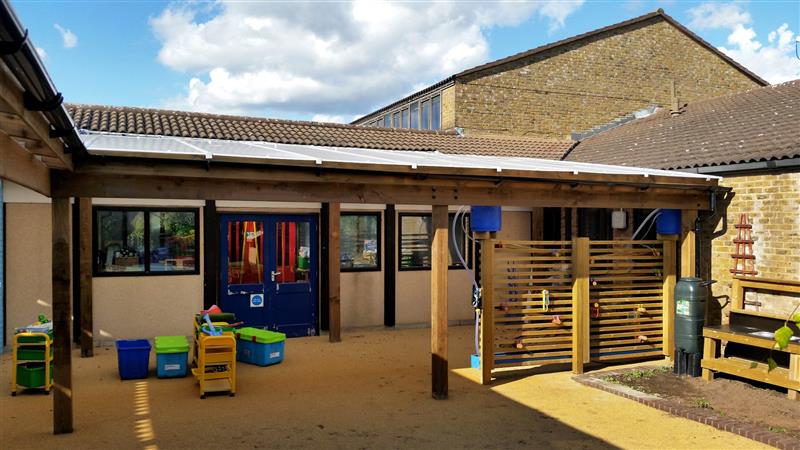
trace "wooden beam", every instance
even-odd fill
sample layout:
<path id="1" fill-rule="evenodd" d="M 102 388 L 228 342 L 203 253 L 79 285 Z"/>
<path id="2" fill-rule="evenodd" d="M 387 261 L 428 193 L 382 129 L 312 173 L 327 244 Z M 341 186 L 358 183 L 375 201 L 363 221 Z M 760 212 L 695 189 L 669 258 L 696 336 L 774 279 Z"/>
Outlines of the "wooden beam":
<path id="1" fill-rule="evenodd" d="M 43 143 L 40 137 L 35 133 L 31 129 L 22 119 L 21 117 L 13 113 L 0 112 L 0 129 L 14 139 L 26 142 L 25 148 L 31 152 L 53 157 L 59 157 L 54 148 L 58 148 L 59 143 L 54 139 L 48 144 Z"/>
<path id="2" fill-rule="evenodd" d="M 674 293 L 676 282 L 676 271 L 677 267 L 676 254 L 676 240 L 663 240 L 663 265 L 662 269 L 663 275 L 662 304 L 663 318 L 662 327 L 663 345 L 662 347 L 664 355 L 669 358 L 673 358 L 675 341 L 675 300 Z"/>
<path id="3" fill-rule="evenodd" d="M 590 339 L 589 324 L 589 238 L 579 237 L 573 239 L 572 260 L 573 279 L 572 298 L 572 370 L 576 375 L 584 372 L 584 363 L 589 361 Z"/>
<path id="4" fill-rule="evenodd" d="M 693 277 L 697 276 L 695 268 L 696 248 L 696 242 L 694 228 L 695 219 L 697 218 L 697 210 L 681 210 L 681 224 L 682 222 L 680 265 L 681 269 L 680 274 L 681 277 Z"/>
<path id="5" fill-rule="evenodd" d="M 628 187 L 584 186 L 571 187 L 564 184 L 532 183 L 496 183 L 489 187 L 468 187 L 472 183 L 465 182 L 465 187 L 450 187 L 420 182 L 409 184 L 405 178 L 387 177 L 399 183 L 371 184 L 357 177 L 349 181 L 321 181 L 323 176 L 307 181 L 287 181 L 276 175 L 268 180 L 216 179 L 212 171 L 199 173 L 197 177 L 185 178 L 173 176 L 166 173 L 161 176 L 59 172 L 53 184 L 54 195 L 65 195 L 112 198 L 155 198 L 188 199 L 301 201 L 399 204 L 500 204 L 514 206 L 553 206 L 615 208 L 702 207 L 708 203 L 708 195 L 698 191 L 665 190 L 654 196 L 655 189 L 644 193 Z M 270 176 L 270 172 L 266 171 L 258 177 Z"/>
<path id="6" fill-rule="evenodd" d="M 388 204 L 384 212 L 384 240 L 383 238 L 384 259 L 384 325 L 388 327 L 394 327 L 396 323 L 396 247 L 397 243 L 396 228 L 396 222 L 397 218 L 395 205 Z"/>
<path id="7" fill-rule="evenodd" d="M 531 241 L 537 241 L 544 240 L 544 208 L 540 207 L 533 207 L 531 213 Z"/>
<path id="8" fill-rule="evenodd" d="M 56 157 L 64 163 L 67 168 L 71 170 L 73 166 L 70 158 L 65 155 L 63 143 L 50 137 L 50 125 L 41 112 L 35 112 L 27 110 L 24 105 L 22 90 L 17 87 L 16 83 L 5 70 L 0 70 L 0 100 L 4 102 L 10 110 L 6 113 L 12 113 L 33 132 L 31 136 L 36 138 L 51 149 Z"/>
<path id="9" fill-rule="evenodd" d="M 54 341 L 54 377 L 53 418 L 54 434 L 71 433 L 73 429 L 73 407 L 71 343 L 71 327 L 70 280 L 71 276 L 70 261 L 70 219 L 69 215 L 70 203 L 69 198 L 61 197 L 52 198 L 52 306 Z"/>
<path id="10" fill-rule="evenodd" d="M 328 280 L 329 326 L 329 342 L 341 342 L 340 293 L 340 203 L 330 203 L 328 209 L 329 241 L 328 268 Z"/>
<path id="11" fill-rule="evenodd" d="M 495 294 L 494 289 L 494 240 L 489 233 L 480 233 L 476 237 L 480 245 L 480 259 L 481 307 L 481 335 L 480 356 L 481 384 L 486 385 L 491 384 L 494 359 L 494 298 Z"/>
<path id="12" fill-rule="evenodd" d="M 0 131 L 0 178 L 9 180 L 47 196 L 51 196 L 51 186 L 50 171 L 47 166 L 34 156 L 28 152 L 6 134 Z"/>
<path id="13" fill-rule="evenodd" d="M 203 210 L 203 266 L 204 288 L 204 298 L 203 302 L 205 310 L 218 303 L 217 302 L 219 287 L 219 272 L 217 255 L 219 255 L 219 240 L 220 228 L 216 207 L 216 202 L 213 200 L 206 200 Z"/>
<path id="14" fill-rule="evenodd" d="M 93 250 L 92 231 L 93 223 L 92 200 L 88 198 L 79 198 L 79 220 L 80 227 L 79 234 L 79 254 L 80 259 L 79 266 L 80 276 L 79 280 L 80 288 L 80 324 L 81 332 L 80 337 L 81 357 L 93 357 L 94 342 L 93 337 L 93 307 L 92 280 Z"/>
<path id="15" fill-rule="evenodd" d="M 448 205 L 434 205 L 432 209 L 432 220 L 433 236 L 431 252 L 431 346 L 432 368 L 432 396 L 436 399 L 446 399 L 448 394 L 448 264 L 449 247 L 448 242 Z"/>

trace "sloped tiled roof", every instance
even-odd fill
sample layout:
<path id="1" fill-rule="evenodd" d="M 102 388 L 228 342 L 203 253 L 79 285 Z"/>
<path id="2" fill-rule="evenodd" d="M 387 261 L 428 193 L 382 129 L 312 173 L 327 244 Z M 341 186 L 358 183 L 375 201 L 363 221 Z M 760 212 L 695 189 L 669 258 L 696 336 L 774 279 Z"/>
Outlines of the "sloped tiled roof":
<path id="1" fill-rule="evenodd" d="M 503 156 L 530 157 L 559 160 L 574 143 L 568 140 L 563 141 L 526 138 L 484 137 L 473 137 L 459 136 L 453 132 L 429 131 L 364 127 L 349 125 L 284 120 L 129 107 L 68 104 L 67 108 L 78 128 L 87 131 L 128 134 L 173 136 L 228 140 L 262 141 L 279 143 L 392 150 L 415 150 L 426 151 L 437 150 L 443 153 Z"/>
<path id="2" fill-rule="evenodd" d="M 679 115 L 674 116 L 666 109 L 661 109 L 650 116 L 627 123 L 584 140 L 578 144 L 565 156 L 565 160 L 665 169 L 680 169 L 763 161 L 800 157 L 800 79 L 780 84 L 755 88 L 747 91 L 695 102 L 684 106 Z"/>

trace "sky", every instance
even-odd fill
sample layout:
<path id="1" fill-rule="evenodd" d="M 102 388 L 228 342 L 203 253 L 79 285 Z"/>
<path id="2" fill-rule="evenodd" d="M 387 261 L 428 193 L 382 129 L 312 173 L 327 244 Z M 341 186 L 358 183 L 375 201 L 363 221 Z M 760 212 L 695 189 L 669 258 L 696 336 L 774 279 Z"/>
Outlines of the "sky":
<path id="1" fill-rule="evenodd" d="M 800 0 L 715 2 L 630 0 L 624 1 L 558 0 L 500 2 L 482 1 L 392 2 L 370 1 L 336 2 L 197 1 L 185 2 L 136 1 L 11 1 L 56 85 L 68 102 L 162 108 L 292 119 L 347 122 L 385 104 L 467 68 L 660 9 L 772 84 L 800 78 L 800 59 L 795 55 L 800 22 Z"/>

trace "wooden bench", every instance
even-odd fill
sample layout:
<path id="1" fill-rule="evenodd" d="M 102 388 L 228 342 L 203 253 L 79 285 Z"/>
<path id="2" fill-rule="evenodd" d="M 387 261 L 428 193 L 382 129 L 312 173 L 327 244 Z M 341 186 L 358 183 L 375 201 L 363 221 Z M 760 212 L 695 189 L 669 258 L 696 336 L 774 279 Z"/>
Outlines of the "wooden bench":
<path id="1" fill-rule="evenodd" d="M 772 333 L 783 325 L 788 315 L 783 315 L 762 311 L 751 311 L 744 308 L 744 289 L 754 289 L 773 292 L 796 294 L 800 293 L 800 282 L 789 282 L 751 277 L 745 278 L 736 277 L 733 282 L 732 305 L 729 325 L 703 327 L 704 355 L 702 362 L 702 375 L 705 380 L 712 380 L 716 371 L 786 388 L 790 399 L 800 400 L 800 340 L 795 336 L 800 336 L 800 331 L 793 322 L 789 323 L 795 334 L 788 347 L 783 350 L 773 350 L 772 357 L 778 363 L 778 367 L 769 372 L 766 358 L 775 343 Z M 727 342 L 724 354 L 720 352 L 722 340 Z"/>

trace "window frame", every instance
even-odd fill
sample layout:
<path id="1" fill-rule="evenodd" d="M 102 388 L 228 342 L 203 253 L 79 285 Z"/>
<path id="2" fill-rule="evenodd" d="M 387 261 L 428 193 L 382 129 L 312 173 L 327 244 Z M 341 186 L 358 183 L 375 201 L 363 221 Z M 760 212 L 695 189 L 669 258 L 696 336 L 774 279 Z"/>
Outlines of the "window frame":
<path id="1" fill-rule="evenodd" d="M 382 213 L 377 211 L 344 211 L 340 212 L 340 217 L 351 216 L 373 216 L 377 218 L 377 244 L 376 267 L 341 268 L 341 241 L 339 247 L 340 257 L 340 272 L 346 273 L 369 272 L 381 272 L 383 267 L 382 260 L 383 256 L 382 241 Z M 340 224 L 340 240 L 341 238 L 341 222 Z"/>
<path id="2" fill-rule="evenodd" d="M 398 272 L 413 271 L 430 271 L 432 267 L 402 267 L 402 217 L 430 217 L 432 221 L 432 213 L 416 212 L 400 212 L 397 216 L 397 234 L 396 238 L 397 246 L 396 252 L 397 254 L 397 268 Z M 468 242 L 469 250 L 468 254 L 464 255 L 467 263 L 466 267 L 459 265 L 448 264 L 448 270 L 459 270 L 472 269 L 473 265 L 473 258 L 474 246 L 471 241 L 465 236 Z M 448 212 L 448 239 L 450 239 L 451 231 L 450 222 L 455 216 L 455 212 Z M 448 258 L 449 256 L 450 242 L 448 242 Z M 432 235 L 431 237 L 431 248 L 432 246 Z M 469 216 L 468 212 L 466 215 Z"/>
<path id="3" fill-rule="evenodd" d="M 92 277 L 130 277 L 153 276 L 167 276 L 200 275 L 200 260 L 201 252 L 199 246 L 201 227 L 199 220 L 199 208 L 175 207 L 148 207 L 101 205 L 92 207 Z M 144 216 L 144 270 L 133 272 L 105 272 L 100 270 L 100 265 L 97 257 L 99 249 L 98 229 L 98 215 L 101 211 L 124 212 L 142 212 Z M 150 271 L 151 260 L 150 235 L 150 216 L 151 212 L 188 212 L 193 213 L 195 226 L 194 247 L 196 265 L 192 271 Z"/>

